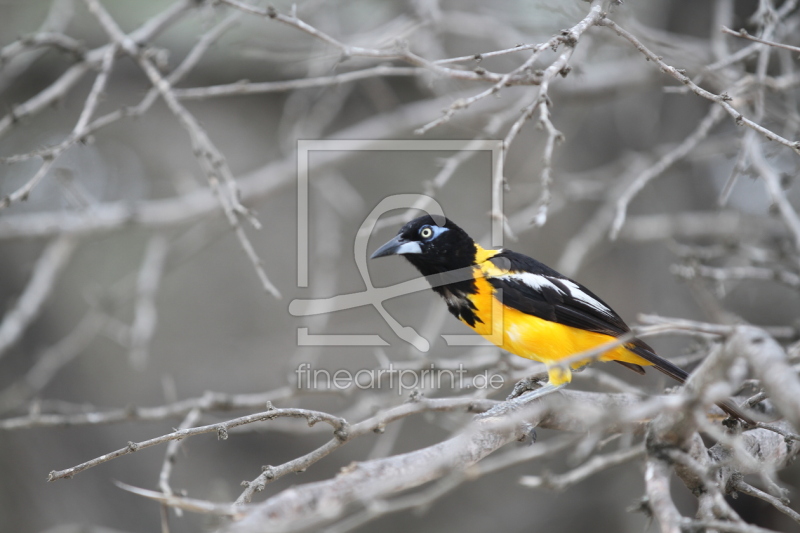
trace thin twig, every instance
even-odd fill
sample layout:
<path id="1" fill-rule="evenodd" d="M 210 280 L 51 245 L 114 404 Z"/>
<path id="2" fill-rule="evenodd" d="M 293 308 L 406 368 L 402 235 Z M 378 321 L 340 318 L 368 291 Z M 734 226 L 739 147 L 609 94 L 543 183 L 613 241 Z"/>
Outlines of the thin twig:
<path id="1" fill-rule="evenodd" d="M 51 294 L 58 277 L 71 258 L 79 241 L 69 236 L 61 236 L 49 243 L 36 262 L 30 280 L 16 303 L 3 317 L 0 327 L 0 358 L 21 338 L 24 332 L 42 311 L 43 306 Z"/>
<path id="2" fill-rule="evenodd" d="M 136 443 L 131 442 L 125 447 L 67 469 L 58 471 L 51 471 L 48 477 L 48 481 L 70 478 L 81 472 L 114 459 L 149 447 L 206 433 L 217 433 L 219 439 L 223 440 L 227 439 L 229 431 L 234 428 L 248 424 L 273 420 L 283 417 L 305 418 L 311 427 L 318 422 L 324 422 L 332 426 L 335 433 L 346 434 L 347 424 L 345 420 L 327 413 L 302 409 L 277 409 L 273 408 L 263 412 L 249 415 L 222 422 L 204 426 L 183 429 L 164 435 Z"/>
<path id="3" fill-rule="evenodd" d="M 130 329 L 130 361 L 133 367 L 139 370 L 143 370 L 149 358 L 149 347 L 156 329 L 157 321 L 157 309 L 155 301 L 169 250 L 168 241 L 164 235 L 156 234 L 149 240 L 141 265 L 137 281 L 137 298 L 135 306 L 134 319 Z"/>
<path id="4" fill-rule="evenodd" d="M 766 45 L 791 51 L 796 53 L 800 53 L 800 47 L 797 47 L 759 38 L 750 34 L 743 28 L 738 31 L 735 31 L 727 27 L 723 26 L 721 32 L 727 34 L 742 38 L 759 43 L 766 44 Z"/>
<path id="5" fill-rule="evenodd" d="M 334 86 L 375 77 L 393 77 L 418 76 L 427 71 L 421 68 L 411 67 L 378 66 L 334 75 L 283 81 L 259 82 L 252 82 L 245 80 L 229 84 L 205 87 L 187 88 L 178 88 L 173 90 L 174 95 L 181 100 L 191 100 L 240 95 L 246 95 L 288 91 L 316 87 Z"/>
<path id="6" fill-rule="evenodd" d="M 648 184 L 654 179 L 663 173 L 676 162 L 684 158 L 708 135 L 710 131 L 723 117 L 722 108 L 713 105 L 694 131 L 672 150 L 660 158 L 656 163 L 640 174 L 618 198 L 616 204 L 616 210 L 609 234 L 611 239 L 615 240 L 625 222 L 628 206 L 632 199 Z"/>
<path id="7" fill-rule="evenodd" d="M 698 95 L 719 105 L 733 118 L 737 125 L 744 125 L 758 132 L 768 140 L 775 141 L 791 149 L 800 155 L 800 141 L 791 141 L 747 118 L 730 104 L 731 97 L 726 94 L 715 94 L 703 89 L 696 84 L 681 70 L 669 65 L 646 47 L 632 34 L 609 19 L 605 18 L 598 22 L 596 25 L 607 26 L 620 36 L 627 40 L 649 60 L 655 63 L 663 73 L 667 74 L 680 82 L 691 91 Z"/>
<path id="8" fill-rule="evenodd" d="M 98 0 L 85 0 L 86 4 L 111 39 L 127 53 L 136 60 L 169 108 L 189 134 L 196 155 L 207 175 L 210 186 L 221 205 L 234 231 L 245 254 L 253 266 L 264 290 L 278 298 L 282 297 L 280 292 L 269 279 L 263 267 L 263 263 L 259 257 L 241 225 L 238 218 L 241 214 L 257 227 L 261 227 L 259 223 L 239 201 L 238 187 L 223 155 L 212 142 L 205 130 L 198 122 L 175 97 L 168 80 L 163 77 L 156 66 L 120 28 Z M 224 191 L 219 184 L 219 176 L 227 186 Z"/>

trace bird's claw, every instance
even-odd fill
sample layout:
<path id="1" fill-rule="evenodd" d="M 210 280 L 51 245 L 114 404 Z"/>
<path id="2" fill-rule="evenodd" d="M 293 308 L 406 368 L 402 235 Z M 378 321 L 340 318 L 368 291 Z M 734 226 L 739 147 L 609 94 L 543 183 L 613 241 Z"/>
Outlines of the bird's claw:
<path id="1" fill-rule="evenodd" d="M 533 377 L 527 377 L 516 383 L 512 391 L 506 399 L 508 401 L 519 397 L 526 392 L 537 390 L 543 386 L 539 378 Z"/>

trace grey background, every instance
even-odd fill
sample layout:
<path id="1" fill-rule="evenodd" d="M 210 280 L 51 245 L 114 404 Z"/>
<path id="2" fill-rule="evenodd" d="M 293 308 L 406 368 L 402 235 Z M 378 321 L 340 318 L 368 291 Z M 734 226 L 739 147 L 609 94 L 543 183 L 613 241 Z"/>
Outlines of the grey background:
<path id="1" fill-rule="evenodd" d="M 331 270 L 317 254 L 312 261 L 309 289 L 296 289 L 296 203 L 294 187 L 285 187 L 253 207 L 265 229 L 248 232 L 283 300 L 265 294 L 222 218 L 206 223 L 207 245 L 182 264 L 169 266 L 157 297 L 159 323 L 146 369 L 132 370 L 126 348 L 108 338 L 98 338 L 45 389 L 42 398 L 106 408 L 165 404 L 164 381 L 173 382 L 178 398 L 197 397 L 207 390 L 235 393 L 267 391 L 286 385 L 299 361 L 312 361 L 316 368 L 371 368 L 377 364 L 374 348 L 297 349 L 294 330 L 301 325 L 332 333 L 378 333 L 392 344 L 384 352 L 394 362 L 419 357 L 393 335 L 374 310 L 365 308 L 336 313 L 322 323 L 292 317 L 286 308 L 291 299 L 363 290 L 351 251 L 355 233 L 367 213 L 387 194 L 421 191 L 447 153 L 362 152 L 334 167 L 311 172 L 312 183 L 335 177 L 349 183 L 353 194 L 328 194 L 311 185 L 311 253 L 333 253 Z M 528 229 L 506 245 L 555 266 L 568 242 L 596 210 L 599 196 L 623 171 L 618 158 L 631 151 L 656 154 L 666 145 L 682 140 L 705 114 L 708 104 L 693 96 L 665 94 L 658 72 L 639 83 L 589 95 L 581 95 L 582 70 L 631 52 L 598 39 L 596 48 L 576 53 L 575 71 L 554 89 L 554 122 L 567 139 L 556 150 L 552 212 L 545 227 Z M 115 487 L 113 480 L 154 489 L 164 452 L 162 446 L 109 462 L 70 479 L 46 484 L 47 473 L 167 432 L 180 420 L 0 432 L 0 531 L 73 531 L 71 523 L 140 532 L 159 529 L 159 506 Z M 467 484 L 435 503 L 427 512 L 391 514 L 364 527 L 362 531 L 655 531 L 645 515 L 625 511 L 643 495 L 642 473 L 634 464 L 612 469 L 560 494 L 519 487 L 519 475 L 569 469 L 566 455 L 547 462 L 524 464 Z M 340 87 L 188 102 L 237 175 L 290 155 L 297 139 L 324 138 L 365 119 L 391 113 L 405 103 L 475 87 L 444 80 L 429 84 L 402 77 Z M 93 144 L 75 146 L 58 162 L 92 201 L 167 197 L 180 180 L 206 186 L 184 132 L 160 101 L 141 119 L 120 122 L 96 135 Z M 149 232 L 134 228 L 84 239 L 40 317 L 0 364 L 0 390 L 18 380 L 41 351 L 70 332 L 87 308 L 87 300 L 136 275 Z M 640 312 L 709 320 L 686 283 L 669 273 L 675 258 L 667 241 L 633 242 L 603 243 L 575 275 L 632 323 Z M 208 434 L 185 441 L 171 484 L 195 497 L 230 502 L 241 492 L 240 481 L 258 476 L 262 464 L 280 464 L 323 443 L 329 437 L 298 422 L 292 431 L 256 430 L 232 434 L 226 442 Z M 205 86 L 246 78 L 257 81 L 305 76 L 311 59 L 326 55 L 319 45 L 294 30 L 246 16 L 239 27 L 226 35 L 180 87 Z M 710 143 L 648 187 L 631 205 L 630 215 L 712 209 L 733 164 L 730 153 Z M 508 2 L 441 2 L 445 18 L 449 8 L 480 14 L 487 26 L 511 27 L 505 46 L 541 40 L 578 20 L 586 6 L 580 2 Z M 481 153 L 462 166 L 437 198 L 448 214 L 476 238 L 489 232 L 489 155 Z M 343 39 L 415 11 L 412 2 L 299 2 L 298 14 Z M 671 32 L 702 51 L 711 30 L 712 2 L 654 1 L 629 3 L 621 9 L 646 26 Z M 74 124 L 93 78 L 89 76 L 57 106 L 17 127 L 2 142 L 2 156 L 22 152 L 62 139 Z M 735 286 L 724 298 L 725 306 L 757 325 L 792 325 L 800 309 L 796 294 L 769 283 Z M 528 124 L 513 145 L 506 166 L 506 211 L 515 214 L 537 198 L 543 133 Z M 0 304 L 7 308 L 19 294 L 43 245 L 38 241 L 0 241 Z M 331 477 L 343 466 L 366 457 L 379 436 L 367 436 L 348 445 L 304 473 L 269 485 L 260 500 L 293 485 Z M 68 65 L 61 55 L 50 51 L 0 96 L 5 109 L 37 93 Z M 460 417 L 416 417 L 405 422 L 393 452 L 412 450 L 444 439 Z M 101 111 L 138 102 L 147 86 L 138 68 L 128 59 L 117 62 Z M 50 3 L 10 1 L 0 5 L 2 44 L 37 28 Z M 173 67 L 215 15 L 203 9 L 157 39 L 156 45 L 170 50 Z M 393 300 L 386 307 L 401 323 L 422 328 L 431 307 L 443 305 L 426 291 Z M 482 35 L 443 31 L 438 36 L 448 57 L 500 48 Z M 46 178 L 29 201 L 0 214 L 68 208 L 55 179 Z M 105 2 L 127 31 L 162 9 L 168 2 Z M 744 518 L 777 530 L 790 530 L 790 523 L 761 502 L 744 497 L 732 502 Z M 731 204 L 745 212 L 767 216 L 768 203 L 761 184 L 741 178 Z M 484 124 L 489 112 L 478 110 L 430 133 L 427 138 L 473 138 Z M 369 263 L 374 284 L 383 286 L 416 276 L 411 267 L 397 258 Z M 105 42 L 99 27 L 81 4 L 67 32 L 92 47 Z M 36 169 L 27 163 L 0 167 L 0 193 L 8 194 Z M 338 411 L 354 400 L 335 396 L 300 396 L 287 405 Z M 172 520 L 172 531 L 211 530 L 216 522 L 198 515 Z M 692 349 L 689 341 L 665 338 L 652 342 L 667 357 Z M 676 482 L 672 494 L 683 512 L 691 515 L 694 498 Z M 706 59 L 664 47 L 664 55 L 689 67 Z M 455 357 L 464 351 L 444 346 L 440 338 L 427 357 Z M 736 2 L 740 26 L 754 10 L 757 2 Z M 523 104 L 526 87 L 505 91 L 502 101 Z M 396 229 L 386 228 L 371 238 L 370 250 L 391 237 Z M 464 334 L 467 330 L 448 315 L 443 332 Z M 132 318 L 129 299 L 112 312 L 125 322 Z M 646 382 L 654 391 L 667 383 L 650 372 Z M 396 128 L 389 137 L 414 138 L 411 128 Z M 796 486 L 798 472 L 795 466 L 780 476 Z M 723 138 L 736 128 L 726 120 L 716 131 Z M 509 57 L 494 61 L 494 69 L 513 68 Z M 603 367 L 622 378 L 642 382 L 636 375 Z M 654 66 L 637 57 L 638 68 L 654 73 Z M 225 413 L 206 417 L 207 423 L 229 417 Z M 290 4 L 280 1 L 275 7 L 287 13 Z M 321 125 L 323 112 L 333 117 Z"/>

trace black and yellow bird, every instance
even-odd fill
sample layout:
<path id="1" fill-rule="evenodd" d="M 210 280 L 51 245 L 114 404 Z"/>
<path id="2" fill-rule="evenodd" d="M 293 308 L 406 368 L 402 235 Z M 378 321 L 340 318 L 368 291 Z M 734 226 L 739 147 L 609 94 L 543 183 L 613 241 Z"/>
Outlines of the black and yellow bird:
<path id="1" fill-rule="evenodd" d="M 589 361 L 575 361 L 566 367 L 558 363 L 579 353 L 596 348 L 630 332 L 630 328 L 615 311 L 587 288 L 532 258 L 509 250 L 483 249 L 463 230 L 449 219 L 426 215 L 413 220 L 401 228 L 396 236 L 375 251 L 370 258 L 401 254 L 425 276 L 436 281 L 431 288 L 444 298 L 450 312 L 475 331 L 510 353 L 547 364 L 550 384 L 557 387 L 571 381 L 571 370 L 585 365 Z M 643 366 L 653 366 L 681 383 L 686 381 L 689 373 L 660 356 L 640 338 L 631 340 L 608 350 L 598 358 L 602 361 L 614 361 L 640 374 L 644 374 Z M 723 410 L 749 424 L 754 422 L 729 401 L 718 404 Z"/>

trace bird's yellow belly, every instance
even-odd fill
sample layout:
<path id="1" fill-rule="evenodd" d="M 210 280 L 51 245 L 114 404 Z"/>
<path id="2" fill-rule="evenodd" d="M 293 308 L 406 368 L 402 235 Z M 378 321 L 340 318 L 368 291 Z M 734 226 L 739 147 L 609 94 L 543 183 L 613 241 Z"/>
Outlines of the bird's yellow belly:
<path id="1" fill-rule="evenodd" d="M 493 294 L 493 288 L 485 279 L 480 278 L 475 281 L 479 292 L 468 297 L 479 311 L 479 315 L 484 322 L 475 322 L 474 330 L 501 348 L 519 356 L 538 361 L 550 366 L 581 352 L 589 350 L 614 340 L 612 336 L 585 330 L 542 319 L 502 305 Z M 604 361 L 616 360 L 641 365 L 652 364 L 622 346 L 616 346 L 597 359 Z M 549 370 L 551 384 L 557 385 L 571 381 L 571 371 L 552 366 Z M 570 368 L 579 368 L 592 360 L 582 360 L 570 363 Z"/>

